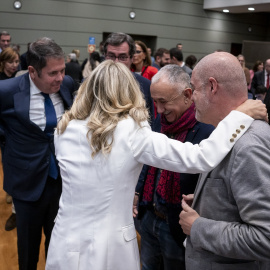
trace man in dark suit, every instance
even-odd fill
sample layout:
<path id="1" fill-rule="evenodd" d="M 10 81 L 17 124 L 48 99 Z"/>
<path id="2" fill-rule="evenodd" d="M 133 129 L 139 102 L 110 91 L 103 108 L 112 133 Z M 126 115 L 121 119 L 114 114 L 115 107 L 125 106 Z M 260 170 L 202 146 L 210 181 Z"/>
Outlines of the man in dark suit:
<path id="1" fill-rule="evenodd" d="M 268 113 L 269 116 L 270 114 L 270 93 L 269 89 L 270 85 L 270 59 L 267 59 L 265 63 L 265 68 L 263 71 L 259 71 L 254 74 L 251 85 L 251 90 L 254 96 L 255 94 L 256 88 L 261 85 L 266 87 L 267 88 L 267 92 L 264 102 L 266 105 Z M 269 122 L 270 124 L 270 119 Z"/>
<path id="2" fill-rule="evenodd" d="M 67 61 L 66 65 L 65 74 L 68 75 L 73 78 L 74 82 L 75 80 L 76 89 L 78 89 L 81 83 L 83 78 L 82 73 L 81 67 L 77 60 L 76 55 L 75 53 L 70 53 L 69 55 L 68 53 Z"/>
<path id="3" fill-rule="evenodd" d="M 263 71 L 259 71 L 255 73 L 253 79 L 252 78 L 251 89 L 252 92 L 255 96 L 255 91 L 257 87 L 257 86 L 262 85 L 269 89 L 270 83 L 268 79 L 268 78 L 270 74 L 270 59 L 267 59 L 265 63 L 265 69 Z"/>
<path id="4" fill-rule="evenodd" d="M 47 251 L 54 222 L 58 209 L 59 200 L 61 193 L 61 180 L 54 152 L 53 132 L 65 109 L 69 109 L 73 102 L 74 82 L 71 77 L 65 76 L 65 62 L 63 50 L 52 40 L 48 38 L 42 38 L 30 44 L 27 57 L 29 73 L 9 80 L 0 81 L 0 123 L 5 133 L 6 145 L 3 159 L 4 179 L 4 190 L 12 196 L 16 211 L 17 219 L 19 270 L 31 270 L 36 269 L 38 260 L 42 229 L 45 235 L 45 253 Z"/>
<path id="5" fill-rule="evenodd" d="M 185 236 L 179 224 L 179 215 L 182 209 L 181 204 L 182 194 L 194 193 L 198 178 L 198 174 L 175 173 L 145 165 L 139 179 L 136 189 L 136 194 L 134 200 L 134 216 L 137 216 L 137 202 L 139 197 L 139 212 L 138 217 L 141 221 L 140 233 L 141 235 L 141 255 L 142 269 L 163 269 L 178 270 L 185 269 L 185 250 L 183 243 Z M 215 127 L 201 123 L 196 121 L 195 116 L 194 105 L 191 99 L 192 93 L 189 76 L 179 65 L 166 65 L 152 78 L 151 91 L 152 98 L 156 103 L 158 114 L 153 126 L 153 131 L 160 132 L 173 139 L 194 144 L 198 144 L 204 139 L 208 138 Z"/>
<path id="6" fill-rule="evenodd" d="M 116 33 L 111 33 L 108 37 L 104 44 L 105 59 L 109 59 L 114 61 L 118 61 L 125 64 L 129 69 L 132 63 L 132 59 L 135 52 L 135 44 L 133 39 L 128 35 L 124 33 Z M 146 107 L 149 109 L 151 126 L 154 120 L 154 106 L 153 101 L 150 94 L 150 87 L 151 81 L 135 73 L 133 73 L 136 79 L 140 83 L 140 88 L 143 94 L 146 101 Z"/>

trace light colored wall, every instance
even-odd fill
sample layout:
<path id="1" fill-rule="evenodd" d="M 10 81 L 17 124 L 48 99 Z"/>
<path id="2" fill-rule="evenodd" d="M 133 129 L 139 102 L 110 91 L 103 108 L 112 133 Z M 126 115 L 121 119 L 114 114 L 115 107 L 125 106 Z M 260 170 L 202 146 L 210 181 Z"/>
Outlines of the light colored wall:
<path id="1" fill-rule="evenodd" d="M 26 44 L 42 36 L 52 37 L 68 53 L 75 48 L 81 49 L 81 61 L 88 56 L 87 47 L 89 36 L 95 36 L 97 46 L 102 39 L 102 33 L 119 31 L 139 35 L 146 35 L 157 36 L 156 48 L 163 47 L 170 49 L 175 46 L 177 42 L 183 42 L 184 57 L 192 53 L 199 58 L 219 48 L 229 52 L 231 43 L 240 43 L 244 40 L 270 41 L 268 29 L 269 14 L 226 14 L 203 10 L 203 0 L 124 0 L 22 0 L 22 8 L 18 11 L 13 8 L 13 0 L 2 0 L 0 7 L 0 30 L 8 30 L 12 36 L 12 43 L 20 43 L 22 54 L 26 49 Z M 132 21 L 128 15 L 131 10 L 136 11 L 136 18 Z M 253 25 L 251 34 L 247 29 L 249 25 Z"/>

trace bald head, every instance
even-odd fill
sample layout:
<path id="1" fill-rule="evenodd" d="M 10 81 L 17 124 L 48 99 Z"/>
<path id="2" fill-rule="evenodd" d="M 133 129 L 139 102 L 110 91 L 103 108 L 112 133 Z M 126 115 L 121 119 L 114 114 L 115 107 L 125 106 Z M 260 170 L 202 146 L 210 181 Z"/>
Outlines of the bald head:
<path id="1" fill-rule="evenodd" d="M 206 56 L 202 59 L 199 62 L 196 66 L 194 70 L 203 83 L 207 83 L 208 79 L 211 77 L 215 78 L 221 88 L 230 96 L 234 98 L 242 98 L 247 96 L 247 90 L 245 76 L 242 68 L 237 58 L 231 54 L 226 52 L 216 52 Z"/>
<path id="2" fill-rule="evenodd" d="M 230 113 L 230 111 L 235 109 L 247 99 L 247 87 L 244 72 L 237 58 L 229 53 L 223 52 L 216 52 L 206 56 L 202 59 L 199 62 L 195 67 L 192 74 L 191 83 L 194 89 L 193 98 L 196 108 L 196 120 L 216 126 L 220 121 Z"/>

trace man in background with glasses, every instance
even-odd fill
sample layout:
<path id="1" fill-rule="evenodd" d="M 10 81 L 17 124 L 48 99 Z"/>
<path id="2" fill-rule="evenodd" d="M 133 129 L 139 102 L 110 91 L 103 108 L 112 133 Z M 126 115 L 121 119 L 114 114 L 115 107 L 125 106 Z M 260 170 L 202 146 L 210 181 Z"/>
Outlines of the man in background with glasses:
<path id="1" fill-rule="evenodd" d="M 120 62 L 126 65 L 130 69 L 132 63 L 132 59 L 135 52 L 135 44 L 133 39 L 127 34 L 118 32 L 116 33 L 111 33 L 108 37 L 104 44 L 104 51 L 106 60 L 110 59 L 111 60 Z M 151 81 L 135 73 L 133 73 L 134 76 L 139 83 L 140 87 L 145 99 L 146 103 L 146 107 L 148 108 L 150 115 L 151 127 L 154 120 L 154 106 L 153 101 L 150 94 L 150 87 Z"/>

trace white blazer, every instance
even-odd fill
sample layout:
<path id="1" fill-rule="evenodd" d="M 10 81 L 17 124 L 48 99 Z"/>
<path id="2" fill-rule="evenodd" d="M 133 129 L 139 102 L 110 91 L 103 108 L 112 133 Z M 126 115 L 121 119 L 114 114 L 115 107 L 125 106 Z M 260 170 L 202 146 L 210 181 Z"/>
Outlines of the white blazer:
<path id="1" fill-rule="evenodd" d="M 132 206 L 135 188 L 143 163 L 178 172 L 187 172 L 192 173 L 210 170 L 220 162 L 238 139 L 251 124 L 253 119 L 241 113 L 234 111 L 224 119 L 208 139 L 201 142 L 200 146 L 169 139 L 162 134 L 151 132 L 148 123 L 142 123 L 142 127 L 138 126 L 132 118 L 128 118 L 119 122 L 115 130 L 112 150 L 109 155 L 104 156 L 100 153 L 92 160 L 91 155 L 91 150 L 86 137 L 87 131 L 86 120 L 72 120 L 62 135 L 55 134 L 55 149 L 61 172 L 63 184 L 63 189 L 58 212 L 49 247 L 47 259 L 46 270 L 140 270 L 140 262 L 136 234 L 132 214 Z M 239 128 L 245 126 L 234 141 L 230 142 L 232 135 Z"/>

